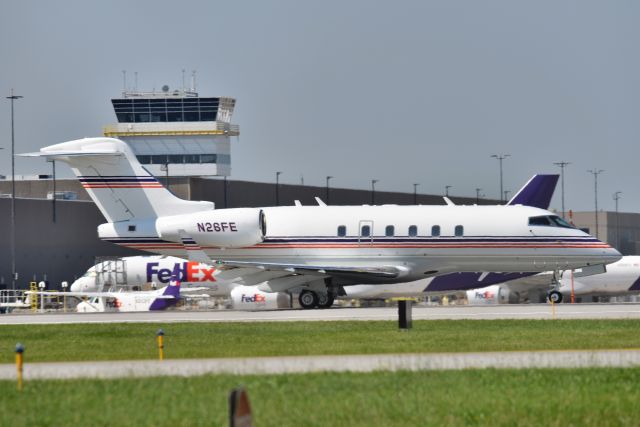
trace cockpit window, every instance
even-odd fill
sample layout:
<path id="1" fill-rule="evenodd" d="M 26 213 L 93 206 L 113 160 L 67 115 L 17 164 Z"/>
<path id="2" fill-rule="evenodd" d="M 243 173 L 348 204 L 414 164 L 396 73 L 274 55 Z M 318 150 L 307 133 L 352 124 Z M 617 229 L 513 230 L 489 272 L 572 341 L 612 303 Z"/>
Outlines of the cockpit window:
<path id="1" fill-rule="evenodd" d="M 557 216 L 551 216 L 550 218 L 557 226 L 565 228 L 576 228 L 562 218 Z"/>
<path id="2" fill-rule="evenodd" d="M 532 226 L 551 226 L 551 223 L 548 216 L 539 216 L 537 217 L 530 217 L 529 220 L 529 225 Z"/>
<path id="3" fill-rule="evenodd" d="M 529 218 L 529 226 L 546 226 L 568 228 L 576 228 L 558 216 L 553 215 L 551 216 L 538 216 Z"/>

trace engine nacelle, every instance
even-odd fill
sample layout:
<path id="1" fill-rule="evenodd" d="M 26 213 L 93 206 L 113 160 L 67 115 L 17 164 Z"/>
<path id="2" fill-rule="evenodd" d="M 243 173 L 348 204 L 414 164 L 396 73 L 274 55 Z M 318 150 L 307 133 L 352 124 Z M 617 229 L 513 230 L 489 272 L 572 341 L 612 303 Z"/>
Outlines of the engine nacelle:
<path id="1" fill-rule="evenodd" d="M 291 297 L 288 293 L 280 292 L 269 293 L 260 291 L 255 286 L 238 286 L 231 290 L 230 296 L 232 303 L 234 309 L 249 310 L 269 310 L 287 308 L 291 308 Z"/>
<path id="2" fill-rule="evenodd" d="M 467 300 L 470 305 L 483 305 L 502 304 L 509 303 L 510 290 L 506 287 L 499 285 L 493 285 L 484 288 L 471 290 L 467 291 Z"/>
<path id="3" fill-rule="evenodd" d="M 194 239 L 196 243 L 202 246 L 211 246 L 223 248 L 235 248 L 252 246 L 262 242 L 266 231 L 263 211 L 259 209 L 247 208 L 224 209 L 158 218 L 156 222 L 156 230 L 162 239 L 174 242 L 181 242 L 180 230 L 184 230 L 187 235 Z"/>

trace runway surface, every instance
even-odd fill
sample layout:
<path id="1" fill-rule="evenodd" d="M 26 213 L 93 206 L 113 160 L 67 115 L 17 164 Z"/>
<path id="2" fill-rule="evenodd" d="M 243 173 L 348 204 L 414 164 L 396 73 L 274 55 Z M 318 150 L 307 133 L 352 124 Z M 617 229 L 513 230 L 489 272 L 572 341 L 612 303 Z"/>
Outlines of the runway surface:
<path id="1" fill-rule="evenodd" d="M 158 323 L 187 322 L 247 322 L 270 321 L 291 321 L 398 320 L 397 308 L 336 308 L 321 310 L 238 311 L 232 310 L 200 311 L 177 311 L 126 313 L 92 313 L 88 314 L 66 313 L 4 314 L 0 316 L 0 325 L 29 324 L 100 323 L 143 322 Z M 413 320 L 438 319 L 608 319 L 640 318 L 640 304 L 631 303 L 621 304 L 560 304 L 553 307 L 549 304 L 478 306 L 413 306 L 412 315 Z"/>
<path id="2" fill-rule="evenodd" d="M 165 376 L 192 376 L 208 374 L 231 374 L 240 375 L 305 373 L 314 372 L 363 372 L 408 370 L 412 371 L 427 370 L 452 370 L 482 368 L 579 368 L 602 367 L 640 367 L 640 350 L 600 350 L 598 351 L 557 351 L 409 354 L 348 355 L 302 356 L 246 358 L 194 359 L 133 361 L 26 363 L 24 369 L 24 379 L 29 380 L 37 379 L 120 378 Z M 16 367 L 12 364 L 1 364 L 0 369 L 0 379 L 9 380 L 16 378 Z"/>

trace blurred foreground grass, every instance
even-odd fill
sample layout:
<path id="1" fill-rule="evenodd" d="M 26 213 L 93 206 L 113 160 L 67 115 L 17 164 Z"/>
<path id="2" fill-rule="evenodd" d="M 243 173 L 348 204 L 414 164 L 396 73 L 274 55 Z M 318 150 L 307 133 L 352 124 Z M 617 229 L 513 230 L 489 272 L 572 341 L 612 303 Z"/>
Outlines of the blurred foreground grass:
<path id="1" fill-rule="evenodd" d="M 601 369 L 485 370 L 402 372 L 381 372 L 365 374 L 336 373 L 254 376 L 204 376 L 188 378 L 173 377 L 113 380 L 28 381 L 22 393 L 16 391 L 14 382 L 0 380 L 0 425 L 15 426 L 84 425 L 107 426 L 223 426 L 227 425 L 227 395 L 231 389 L 241 384 L 246 386 L 254 412 L 255 426 L 456 426 L 479 425 L 504 426 L 574 425 L 587 426 L 635 426 L 640 418 L 640 369 Z"/>
<path id="2" fill-rule="evenodd" d="M 155 334 L 160 326 L 165 332 L 165 358 L 245 357 L 291 355 L 463 352 L 574 349 L 640 348 L 640 320 L 414 320 L 413 329 L 408 332 L 399 332 L 395 321 L 268 322 L 236 323 L 170 323 L 166 324 L 144 323 L 49 325 L 0 325 L 0 363 L 13 362 L 15 343 L 20 342 L 26 346 L 25 362 L 53 361 L 153 359 L 157 357 Z"/>

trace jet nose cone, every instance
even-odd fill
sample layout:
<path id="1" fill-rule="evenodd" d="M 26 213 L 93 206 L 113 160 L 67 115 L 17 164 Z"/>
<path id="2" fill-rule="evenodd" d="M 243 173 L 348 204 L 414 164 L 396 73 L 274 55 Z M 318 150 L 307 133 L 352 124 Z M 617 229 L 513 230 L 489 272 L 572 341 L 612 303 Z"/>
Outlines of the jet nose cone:
<path id="1" fill-rule="evenodd" d="M 609 247 L 603 251 L 603 257 L 606 264 L 612 263 L 622 259 L 623 255 L 616 249 L 612 247 Z"/>

